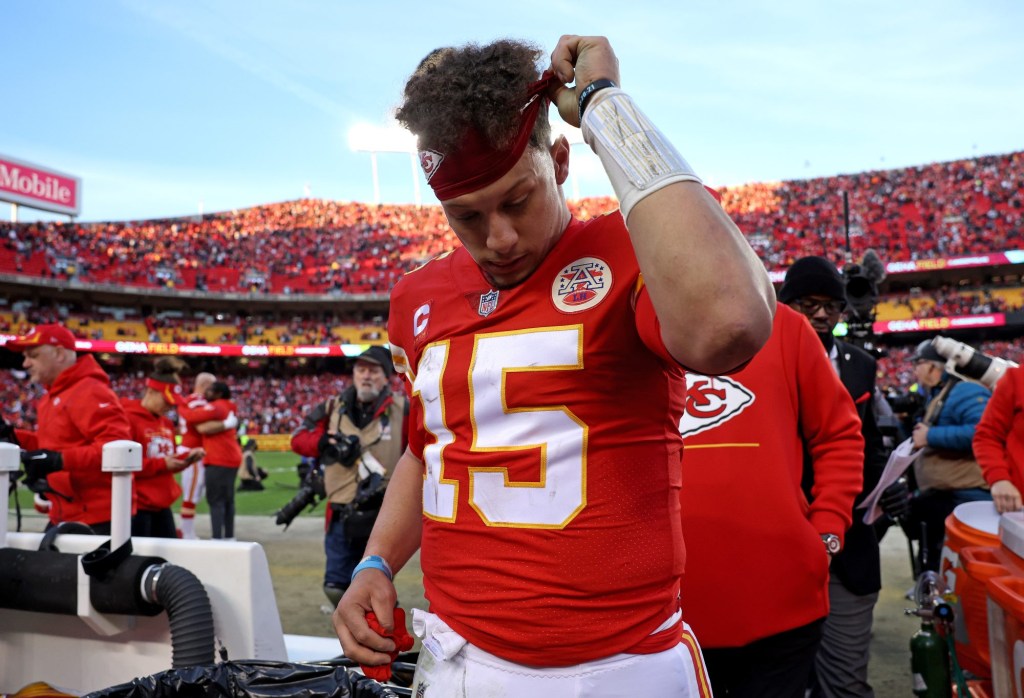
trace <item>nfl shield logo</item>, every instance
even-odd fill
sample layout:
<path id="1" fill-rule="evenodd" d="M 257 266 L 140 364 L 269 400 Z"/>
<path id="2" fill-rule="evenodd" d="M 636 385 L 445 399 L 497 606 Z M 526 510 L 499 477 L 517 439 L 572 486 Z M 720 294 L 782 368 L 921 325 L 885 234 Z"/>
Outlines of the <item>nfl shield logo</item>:
<path id="1" fill-rule="evenodd" d="M 498 303 L 499 291 L 497 290 L 492 290 L 481 295 L 478 310 L 479 315 L 485 317 L 492 313 L 496 308 Z"/>

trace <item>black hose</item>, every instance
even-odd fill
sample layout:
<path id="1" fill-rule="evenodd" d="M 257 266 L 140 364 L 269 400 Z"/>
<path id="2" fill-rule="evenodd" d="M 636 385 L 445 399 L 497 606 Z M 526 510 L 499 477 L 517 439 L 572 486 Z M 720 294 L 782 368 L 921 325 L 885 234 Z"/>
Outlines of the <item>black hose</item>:
<path id="1" fill-rule="evenodd" d="M 154 616 L 165 610 L 168 617 L 172 648 L 172 667 L 177 668 L 213 664 L 215 660 L 215 636 L 211 603 L 202 582 L 188 569 L 165 563 L 162 558 L 131 556 L 100 577 L 90 579 L 90 602 L 98 612 Z M 31 551 L 0 547 L 0 608 L 70 615 L 77 615 L 79 555 L 54 551 Z"/>
<path id="2" fill-rule="evenodd" d="M 179 668 L 211 664 L 215 662 L 215 636 L 212 609 L 209 597 L 201 581 L 190 570 L 171 564 L 163 564 L 149 569 L 143 580 L 143 594 L 149 600 L 163 606 L 168 616 L 172 645 L 172 668 Z"/>

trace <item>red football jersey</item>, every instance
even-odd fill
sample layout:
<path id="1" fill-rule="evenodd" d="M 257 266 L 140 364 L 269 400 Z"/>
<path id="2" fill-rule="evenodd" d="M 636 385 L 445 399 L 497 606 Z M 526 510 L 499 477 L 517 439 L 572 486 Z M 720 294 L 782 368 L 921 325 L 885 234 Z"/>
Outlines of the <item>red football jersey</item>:
<path id="1" fill-rule="evenodd" d="M 677 430 L 685 388 L 682 372 L 665 350 L 621 215 L 617 213 L 584 223 L 574 220 L 535 273 L 517 287 L 494 291 L 466 250 L 459 248 L 406 275 L 392 291 L 389 332 L 396 365 L 411 382 L 410 449 L 424 462 L 422 564 L 426 595 L 433 611 L 474 644 L 510 661 L 539 666 L 572 665 L 632 649 L 678 608 L 678 583 L 684 560 L 679 508 L 681 438 Z"/>

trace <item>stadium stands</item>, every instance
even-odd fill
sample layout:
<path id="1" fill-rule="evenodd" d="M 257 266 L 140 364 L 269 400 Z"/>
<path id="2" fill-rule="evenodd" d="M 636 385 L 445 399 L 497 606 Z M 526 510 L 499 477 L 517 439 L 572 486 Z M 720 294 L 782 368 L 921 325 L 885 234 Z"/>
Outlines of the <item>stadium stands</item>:
<path id="1" fill-rule="evenodd" d="M 196 217 L 135 222 L 0 224 L 3 252 L 0 256 L 0 272 L 146 288 L 293 294 L 385 294 L 402 273 L 458 243 L 437 206 L 377 205 L 316 200 L 300 200 Z M 876 248 L 886 261 L 914 260 L 1009 249 L 1021 245 L 1024 214 L 1024 152 L 908 168 L 775 183 L 759 183 L 721 189 L 723 203 L 770 269 L 787 267 L 797 255 L 821 254 L 842 262 L 845 249 L 842 192 L 848 193 L 851 216 L 851 251 L 856 259 L 868 248 Z M 577 215 L 587 218 L 616 208 L 612 199 L 593 199 L 574 203 Z"/>
<path id="2" fill-rule="evenodd" d="M 315 346 L 387 342 L 383 299 L 400 274 L 458 244 L 438 206 L 376 205 L 306 199 L 196 217 L 130 222 L 73 223 L 0 223 L 0 274 L 21 300 L 0 307 L 0 334 L 24 334 L 34 323 L 62 321 L 84 339 L 139 342 Z M 1024 151 L 917 167 L 797 181 L 752 184 L 721 188 L 723 204 L 770 269 L 783 270 L 795 257 L 820 253 L 842 265 L 847 258 L 841 192 L 849 194 L 851 259 L 859 259 L 866 249 L 876 249 L 886 262 L 936 259 L 1024 249 Z M 957 317 L 1015 313 L 1021 329 L 963 337 L 986 352 L 1019 361 L 1021 352 L 1005 337 L 1024 333 L 1024 276 L 1009 266 L 995 274 L 984 268 L 970 275 L 966 268 L 938 276 L 924 272 L 884 293 L 876 307 L 877 321 L 943 321 Z M 296 358 L 282 370 L 262 359 L 219 364 L 242 405 L 250 433 L 287 433 L 299 425 L 301 408 L 335 393 L 347 379 Z M 906 357 L 913 342 L 952 325 L 933 322 L 906 330 L 906 334 L 875 338 L 887 355 L 879 364 L 879 385 L 895 393 L 906 391 L 913 379 Z M 0 409 L 4 418 L 18 425 L 34 424 L 33 404 L 41 392 L 7 371 L 0 371 Z M 268 293 L 289 294 L 288 306 L 205 308 L 204 303 L 176 306 L 182 290 L 209 294 L 242 293 L 256 299 Z M 122 287 L 104 307 L 86 294 L 65 289 L 59 301 L 38 296 L 39 282 L 71 280 Z M 121 360 L 101 357 L 120 395 L 135 396 L 141 391 L 141 359 Z M 576 217 L 588 218 L 617 209 L 614 198 L 595 198 L 569 202 Z M 159 311 L 146 303 L 139 289 L 156 289 L 173 300 Z M 311 294 L 327 294 L 330 299 L 294 311 L 290 305 Z M 374 308 L 360 298 L 378 299 Z"/>

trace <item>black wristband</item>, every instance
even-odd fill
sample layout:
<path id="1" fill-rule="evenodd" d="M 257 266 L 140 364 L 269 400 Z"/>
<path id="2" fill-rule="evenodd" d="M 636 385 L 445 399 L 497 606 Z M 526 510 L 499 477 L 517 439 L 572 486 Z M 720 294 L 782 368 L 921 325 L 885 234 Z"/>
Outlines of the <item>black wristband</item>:
<path id="1" fill-rule="evenodd" d="M 618 86 L 612 80 L 602 78 L 592 82 L 579 94 L 578 104 L 579 118 L 581 125 L 586 106 L 591 97 L 598 91 L 605 88 Z"/>

